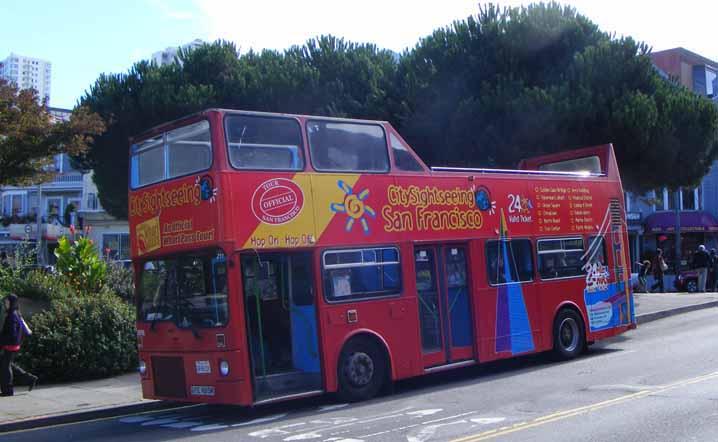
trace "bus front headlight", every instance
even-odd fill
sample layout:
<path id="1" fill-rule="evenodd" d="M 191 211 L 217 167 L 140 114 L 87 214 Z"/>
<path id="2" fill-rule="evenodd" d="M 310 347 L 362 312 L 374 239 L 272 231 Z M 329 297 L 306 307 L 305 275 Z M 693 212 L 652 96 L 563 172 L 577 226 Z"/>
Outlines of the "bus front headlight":
<path id="1" fill-rule="evenodd" d="M 146 364 L 144 360 L 140 360 L 139 363 L 138 369 L 140 374 L 143 375 L 145 375 L 146 371 Z"/>

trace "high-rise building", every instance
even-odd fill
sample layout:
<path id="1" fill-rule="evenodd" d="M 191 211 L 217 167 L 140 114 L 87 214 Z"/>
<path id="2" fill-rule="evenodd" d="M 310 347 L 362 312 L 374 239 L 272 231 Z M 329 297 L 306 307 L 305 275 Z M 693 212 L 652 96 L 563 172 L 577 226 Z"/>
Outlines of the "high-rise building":
<path id="1" fill-rule="evenodd" d="M 9 56 L 0 62 L 0 77 L 14 83 L 21 89 L 27 89 L 32 88 L 36 90 L 41 101 L 45 100 L 49 103 L 51 91 L 51 62 L 44 60 L 20 55 L 12 53 Z"/>
<path id="2" fill-rule="evenodd" d="M 151 60 L 159 66 L 168 65 L 177 62 L 177 57 L 180 49 L 184 50 L 195 49 L 205 44 L 204 40 L 196 39 L 191 42 L 180 46 L 174 47 L 168 47 L 164 50 L 153 53 Z"/>

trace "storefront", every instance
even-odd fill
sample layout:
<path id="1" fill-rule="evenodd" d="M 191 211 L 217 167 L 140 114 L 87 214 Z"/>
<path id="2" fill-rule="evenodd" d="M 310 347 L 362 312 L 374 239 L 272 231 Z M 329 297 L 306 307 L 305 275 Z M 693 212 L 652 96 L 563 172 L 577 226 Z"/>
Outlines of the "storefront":
<path id="1" fill-rule="evenodd" d="M 681 227 L 679 231 L 681 241 L 680 264 L 681 268 L 688 266 L 693 254 L 702 243 L 709 249 L 718 247 L 718 221 L 711 213 L 704 211 L 682 211 L 679 216 L 681 221 L 678 220 L 675 212 L 657 212 L 646 217 L 645 224 L 645 246 L 647 250 L 663 249 L 669 266 L 674 267 L 676 259 L 675 253 L 676 229 L 678 221 Z"/>
<path id="2" fill-rule="evenodd" d="M 629 247 L 632 270 L 634 272 L 638 272 L 637 263 L 643 256 L 644 251 L 643 242 L 643 235 L 644 231 L 642 223 L 642 214 L 639 212 L 626 212 L 626 218 L 628 227 Z"/>

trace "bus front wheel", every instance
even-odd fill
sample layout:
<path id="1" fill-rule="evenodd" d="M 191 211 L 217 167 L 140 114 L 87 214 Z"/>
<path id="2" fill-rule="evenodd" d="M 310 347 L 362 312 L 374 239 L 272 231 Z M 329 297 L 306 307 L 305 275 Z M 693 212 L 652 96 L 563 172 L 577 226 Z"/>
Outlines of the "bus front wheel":
<path id="1" fill-rule="evenodd" d="M 559 360 L 566 360 L 573 359 L 583 352 L 585 348 L 585 330 L 580 315 L 571 309 L 562 309 L 558 314 L 554 322 L 554 328 L 553 332 L 554 342 L 553 349 L 554 357 Z"/>
<path id="2" fill-rule="evenodd" d="M 386 382 L 386 377 L 388 373 L 386 359 L 383 352 L 376 343 L 364 338 L 356 338 L 349 341 L 344 347 L 340 355 L 338 366 L 339 389 L 338 394 L 341 400 L 352 402 L 366 400 L 375 396 Z"/>

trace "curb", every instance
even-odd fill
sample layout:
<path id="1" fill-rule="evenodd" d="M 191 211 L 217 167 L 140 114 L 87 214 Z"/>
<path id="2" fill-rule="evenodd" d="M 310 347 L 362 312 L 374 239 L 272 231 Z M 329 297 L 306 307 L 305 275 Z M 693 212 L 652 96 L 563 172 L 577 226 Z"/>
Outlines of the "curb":
<path id="1" fill-rule="evenodd" d="M 45 427 L 89 421 L 98 419 L 116 417 L 131 414 L 172 409 L 190 406 L 194 406 L 186 403 L 182 403 L 165 401 L 154 401 L 152 402 L 118 406 L 116 407 L 111 406 L 92 410 L 82 411 L 55 415 L 35 417 L 3 424 L 0 424 L 0 434 L 24 430 L 39 429 Z"/>
<path id="2" fill-rule="evenodd" d="M 718 307 L 718 300 L 714 301 L 710 301 L 702 303 L 670 309 L 658 311 L 636 316 L 636 324 L 643 324 L 668 317 L 693 311 L 714 307 Z"/>

